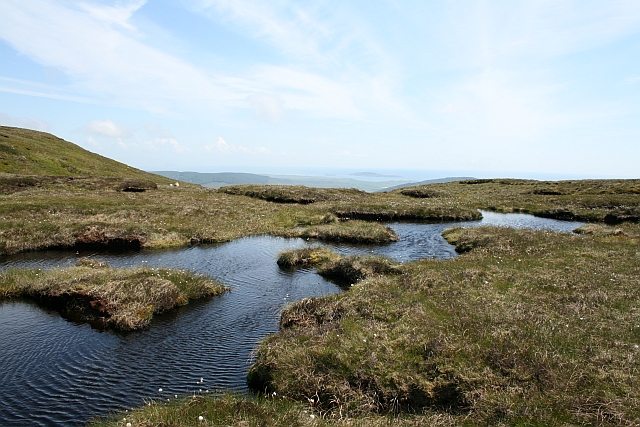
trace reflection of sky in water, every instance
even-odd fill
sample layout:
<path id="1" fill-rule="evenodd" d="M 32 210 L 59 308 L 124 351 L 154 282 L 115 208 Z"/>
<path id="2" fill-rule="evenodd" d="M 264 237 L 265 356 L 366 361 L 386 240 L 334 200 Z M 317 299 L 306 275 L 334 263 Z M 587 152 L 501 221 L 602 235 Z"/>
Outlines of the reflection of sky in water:
<path id="1" fill-rule="evenodd" d="M 0 402 L 0 419 L 3 426 L 39 425 L 44 426 L 71 426 L 88 421 L 89 417 L 105 415 L 113 410 L 142 404 L 145 398 L 158 397 L 158 388 L 163 388 L 165 397 L 217 388 L 243 390 L 251 352 L 265 335 L 277 331 L 279 312 L 283 305 L 307 297 L 339 292 L 338 288 L 310 270 L 282 271 L 276 265 L 277 253 L 284 249 L 320 243 L 263 236 L 239 239 L 231 243 L 169 250 L 110 253 L 49 251 L 28 253 L 0 258 L 0 269 L 15 267 L 49 268 L 71 266 L 82 256 L 90 256 L 103 261 L 114 267 L 141 265 L 181 268 L 208 275 L 233 288 L 220 298 L 196 302 L 178 310 L 156 317 L 149 328 L 139 332 L 124 334 L 97 331 L 84 324 L 77 325 L 31 303 L 19 302 L 0 303 Z M 444 259 L 456 256 L 455 251 L 440 235 L 444 229 L 456 225 L 468 226 L 493 225 L 569 231 L 581 224 L 516 214 L 507 215 L 483 212 L 484 220 L 475 222 L 426 224 L 394 223 L 388 225 L 400 236 L 400 242 L 379 246 L 328 245 L 343 254 L 359 253 L 384 255 L 401 261 L 429 257 Z M 196 383 L 202 377 L 205 383 Z"/>
<path id="2" fill-rule="evenodd" d="M 457 256 L 453 246 L 447 243 L 441 235 L 444 230 L 453 226 L 471 227 L 486 226 L 506 226 L 514 228 L 543 229 L 561 232 L 570 232 L 583 223 L 541 218 L 526 214 L 503 214 L 485 211 L 481 211 L 483 216 L 483 220 L 475 221 L 448 223 L 413 223 L 399 222 L 386 224 L 400 237 L 399 241 L 385 245 L 358 245 L 322 243 L 325 245 L 344 255 L 359 254 L 370 254 L 381 255 L 399 261 L 408 261 L 426 258 L 448 259 Z"/>

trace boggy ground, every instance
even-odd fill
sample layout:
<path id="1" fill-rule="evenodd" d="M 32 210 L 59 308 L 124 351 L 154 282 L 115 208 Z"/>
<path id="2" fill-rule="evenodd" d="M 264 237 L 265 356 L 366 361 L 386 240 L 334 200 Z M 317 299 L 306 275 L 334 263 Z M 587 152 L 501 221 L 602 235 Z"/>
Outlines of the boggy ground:
<path id="1" fill-rule="evenodd" d="M 568 220 L 599 222 L 603 221 L 612 224 L 628 221 L 638 222 L 640 218 L 640 180 L 596 180 L 542 181 L 515 179 L 480 179 L 476 180 L 465 180 L 452 183 L 425 185 L 397 190 L 393 192 L 416 198 L 429 199 L 455 200 L 462 206 L 474 206 L 481 209 L 492 210 L 500 212 L 511 212 L 530 213 L 537 216 Z"/>
<path id="2" fill-rule="evenodd" d="M 100 247 L 124 246 L 158 248 L 203 243 L 223 242 L 251 234 L 263 234 L 331 240 L 376 243 L 392 241 L 398 237 L 376 220 L 413 220 L 446 221 L 480 219 L 479 208 L 506 212 L 527 212 L 542 216 L 612 223 L 638 221 L 640 201 L 640 180 L 615 180 L 546 182 L 519 180 L 475 180 L 416 187 L 385 193 L 369 193 L 347 189 L 310 189 L 305 187 L 235 186 L 218 191 L 184 183 L 178 187 L 161 182 L 157 184 L 142 180 L 81 177 L 54 178 L 4 174 L 0 180 L 0 254 L 51 248 Z M 303 199 L 301 203 L 288 202 Z"/>
<path id="3" fill-rule="evenodd" d="M 86 258 L 80 260 L 76 267 L 43 271 L 39 269 L 14 269 L 0 272 L 0 300 L 12 298 L 28 298 L 57 309 L 64 315 L 76 320 L 87 321 L 100 328 L 112 328 L 120 330 L 136 330 L 148 326 L 154 314 L 158 314 L 186 304 L 191 300 L 219 295 L 226 291 L 226 287 L 202 275 L 196 275 L 181 270 L 141 267 L 134 268 L 114 269 L 104 263 Z"/>
<path id="4" fill-rule="evenodd" d="M 465 220 L 480 217 L 477 208 L 590 221 L 580 235 L 487 228 L 449 231 L 446 236 L 464 255 L 453 261 L 428 260 L 400 265 L 387 261 L 329 256 L 317 268 L 340 277 L 349 271 L 350 290 L 340 295 L 301 301 L 283 311 L 280 332 L 263 340 L 249 378 L 253 387 L 272 396 L 271 400 L 240 398 L 240 407 L 272 408 L 276 415 L 259 418 L 237 416 L 229 425 L 544 425 L 636 425 L 640 423 L 638 365 L 640 339 L 638 226 L 639 180 L 542 182 L 518 180 L 477 180 L 417 187 L 388 193 L 370 194 L 351 190 L 287 189 L 287 197 L 295 199 L 297 190 L 305 193 L 301 203 L 268 200 L 236 190 L 237 195 L 183 184 L 177 187 L 162 183 L 140 192 L 124 192 L 118 185 L 84 185 L 81 180 L 49 181 L 16 190 L 15 180 L 0 197 L 0 253 L 58 247 L 127 245 L 157 247 L 225 241 L 254 233 L 347 240 L 389 234 L 380 223 L 359 221 L 380 219 Z M 175 417 L 159 404 L 134 412 L 140 416 L 135 425 L 200 425 L 198 419 Z M 167 410 L 181 413 L 197 404 L 187 400 Z M 229 400 L 203 399 L 202 404 L 213 409 Z M 602 223 L 620 223 L 613 228 Z"/>
<path id="5" fill-rule="evenodd" d="M 444 236 L 465 254 L 448 261 L 425 260 L 372 271 L 343 294 L 299 301 L 282 312 L 280 332 L 266 338 L 259 347 L 256 361 L 248 375 L 252 388 L 306 404 L 329 420 L 398 413 L 406 422 L 452 425 L 638 425 L 640 419 L 640 299 L 640 226 L 626 225 L 615 229 L 603 226 L 582 235 L 499 228 L 449 229 Z M 336 265 L 336 256 L 305 254 L 299 260 L 315 259 L 320 273 L 329 265 Z M 345 264 L 361 263 L 357 256 L 343 259 Z M 296 259 L 293 254 L 283 254 L 283 258 Z"/>
<path id="6" fill-rule="evenodd" d="M 278 261 L 282 267 L 315 266 L 321 271 L 331 268 L 336 276 L 346 277 L 358 270 L 361 279 L 342 294 L 302 300 L 287 307 L 282 313 L 280 331 L 262 340 L 249 375 L 250 385 L 258 391 L 258 397 L 225 395 L 214 397 L 189 397 L 165 403 L 160 400 L 128 413 L 97 421 L 95 425 L 172 426 L 220 425 L 239 426 L 468 426 L 484 425 L 523 426 L 636 425 L 640 422 L 640 246 L 640 225 L 627 223 L 616 227 L 588 224 L 579 235 L 501 228 L 449 229 L 444 235 L 463 254 L 454 261 L 425 260 L 401 264 L 378 258 L 343 257 L 321 248 L 284 252 Z"/>

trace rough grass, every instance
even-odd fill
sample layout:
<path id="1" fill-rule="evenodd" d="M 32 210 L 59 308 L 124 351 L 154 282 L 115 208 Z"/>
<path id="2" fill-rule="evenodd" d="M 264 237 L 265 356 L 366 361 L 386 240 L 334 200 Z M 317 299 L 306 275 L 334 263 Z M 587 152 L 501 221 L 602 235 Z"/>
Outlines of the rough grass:
<path id="1" fill-rule="evenodd" d="M 331 224 L 322 224 L 309 227 L 300 232 L 299 236 L 303 238 L 311 238 L 325 241 L 346 242 L 376 244 L 393 242 L 399 239 L 393 230 L 379 223 L 375 223 L 356 220 L 342 222 Z"/>
<path id="2" fill-rule="evenodd" d="M 157 184 L 149 179 L 133 178 L 84 177 L 45 176 L 27 175 L 5 174 L 0 173 L 0 194 L 8 194 L 33 188 L 54 188 L 64 186 L 81 188 L 91 190 L 108 190 L 128 192 L 142 192 L 157 189 Z"/>
<path id="3" fill-rule="evenodd" d="M 400 274 L 368 275 L 344 294 L 302 300 L 283 311 L 280 332 L 263 340 L 248 378 L 255 389 L 311 404 L 316 411 L 331 419 L 398 414 L 402 420 L 426 424 L 440 414 L 441 425 L 637 425 L 640 421 L 640 306 L 640 267 L 639 226 L 622 225 L 623 234 L 602 233 L 577 236 L 551 232 L 493 228 L 459 229 L 445 234 L 448 239 L 466 253 L 451 261 L 427 260 L 403 264 Z"/>
<path id="4" fill-rule="evenodd" d="M 428 425 L 436 427 L 448 425 L 446 415 L 436 415 L 417 418 L 388 417 L 376 415 L 354 419 L 345 418 L 341 419 L 323 418 L 321 413 L 316 410 L 313 405 L 295 402 L 275 396 L 253 398 L 248 396 L 233 394 L 224 394 L 215 396 L 195 396 L 152 400 L 145 405 L 132 411 L 115 414 L 110 417 L 96 420 L 89 424 L 89 427 L 123 427 L 130 423 L 132 427 L 190 427 L 213 426 L 238 427 L 322 427 L 326 426 L 347 427 L 386 427 L 390 426 L 413 427 Z"/>
<path id="5" fill-rule="evenodd" d="M 411 198 L 398 192 L 370 194 L 355 190 L 331 189 L 311 189 L 321 196 L 312 204 L 275 203 L 252 197 L 230 194 L 193 185 L 170 186 L 163 184 L 143 192 L 122 192 L 122 184 L 128 180 L 84 177 L 80 179 L 31 177 L 37 183 L 8 194 L 0 194 L 0 254 L 51 248 L 73 248 L 77 246 L 94 246 L 98 248 L 121 246 L 159 248 L 194 244 L 223 242 L 247 235 L 265 234 L 346 241 L 377 242 L 393 240 L 393 234 L 374 220 L 465 220 L 481 218 L 478 208 L 507 212 L 529 212 L 537 215 L 584 219 L 596 222 L 635 221 L 640 199 L 636 191 L 639 181 L 572 181 L 553 183 L 518 180 L 485 180 L 475 184 L 464 183 L 431 184 L 426 190 L 439 192 L 436 198 Z M 543 185 L 554 185 L 561 189 L 565 196 L 534 194 L 534 190 Z M 338 221 L 338 217 L 347 219 L 351 221 Z M 352 220 L 365 219 L 368 223 Z"/>
<path id="6" fill-rule="evenodd" d="M 277 263 L 281 268 L 288 268 L 314 266 L 339 257 L 334 252 L 327 248 L 317 247 L 307 247 L 300 249 L 284 250 L 279 253 Z"/>
<path id="7" fill-rule="evenodd" d="M 287 203 L 308 204 L 320 201 L 333 200 L 340 200 L 347 196 L 361 196 L 367 193 L 360 190 L 354 189 L 325 189 L 315 188 L 298 185 L 264 185 L 247 184 L 243 185 L 224 186 L 220 191 L 229 194 L 242 195 L 278 203 Z"/>
<path id="8" fill-rule="evenodd" d="M 187 304 L 189 300 L 218 295 L 224 292 L 227 288 L 202 275 L 196 275 L 180 270 L 141 267 L 121 269 L 114 269 L 103 263 L 88 259 L 82 259 L 76 267 L 43 271 L 38 269 L 16 269 L 0 272 L 0 299 L 20 297 L 33 299 L 43 304 L 55 307 L 65 315 L 78 319 L 88 321 L 100 327 L 128 330 L 140 329 L 148 326 L 154 314 L 158 314 Z"/>
<path id="9" fill-rule="evenodd" d="M 299 249 L 285 250 L 280 253 L 277 262 L 280 267 L 285 268 L 315 266 L 319 275 L 332 280 L 343 286 L 348 287 L 365 278 L 389 274 L 400 274 L 402 270 L 401 264 L 392 262 L 386 258 L 377 256 L 361 256 L 357 255 L 345 257 L 339 256 L 328 248 L 316 247 L 308 247 Z"/>
<path id="10" fill-rule="evenodd" d="M 172 181 L 164 177 L 139 170 L 113 160 L 88 151 L 76 145 L 48 133 L 12 127 L 0 126 L 0 173 L 46 176 L 96 176 L 118 178 L 130 178 L 150 180 L 156 183 L 168 183 Z"/>
<path id="11" fill-rule="evenodd" d="M 443 184 L 432 184 L 394 190 L 394 193 L 417 197 L 421 194 L 437 194 L 437 203 L 443 203 L 447 200 L 454 200 L 461 206 L 501 212 L 513 212 L 530 213 L 538 216 L 569 220 L 577 220 L 595 222 L 606 222 L 612 224 L 624 222 L 638 222 L 640 217 L 640 180 L 584 180 L 562 181 L 543 181 L 512 179 L 482 179 L 480 180 L 466 180 Z"/>

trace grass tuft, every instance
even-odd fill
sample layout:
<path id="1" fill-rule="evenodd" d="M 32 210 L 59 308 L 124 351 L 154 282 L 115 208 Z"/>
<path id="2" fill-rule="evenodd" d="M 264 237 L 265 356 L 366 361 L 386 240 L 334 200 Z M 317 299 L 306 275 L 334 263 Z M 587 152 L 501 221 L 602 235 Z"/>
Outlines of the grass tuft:
<path id="1" fill-rule="evenodd" d="M 315 246 L 316 247 L 306 247 L 301 249 L 285 250 L 279 253 L 277 263 L 281 268 L 287 268 L 313 266 L 326 262 L 339 256 L 329 249 Z"/>
<path id="2" fill-rule="evenodd" d="M 312 404 L 329 419 L 373 417 L 395 414 L 396 419 L 423 423 L 436 413 L 442 415 L 444 425 L 636 425 L 640 420 L 640 377 L 636 374 L 640 361 L 640 333 L 638 312 L 640 279 L 638 225 L 622 224 L 618 235 L 607 232 L 580 235 L 489 227 L 447 230 L 445 237 L 467 251 L 457 259 L 448 261 L 426 260 L 403 264 L 399 271 L 366 276 L 343 294 L 303 300 L 288 307 L 282 313 L 280 332 L 266 338 L 259 346 L 256 362 L 249 371 L 249 383 L 254 389 Z"/>
<path id="3" fill-rule="evenodd" d="M 344 242 L 372 244 L 388 243 L 398 241 L 398 237 L 393 230 L 379 223 L 354 220 L 342 222 L 316 225 L 307 228 L 300 232 L 299 236 L 307 239 L 311 238 L 325 241 Z"/>
<path id="4" fill-rule="evenodd" d="M 122 330 L 136 330 L 148 326 L 154 314 L 165 312 L 185 304 L 190 300 L 219 295 L 228 289 L 203 275 L 195 275 L 186 271 L 143 267 L 120 269 L 112 269 L 105 263 L 83 257 L 79 262 L 77 267 L 50 270 L 28 269 L 16 269 L 0 272 L 0 296 L 5 299 L 20 297 L 33 299 L 45 305 L 56 308 L 64 315 L 75 319 L 89 322 L 98 327 Z"/>

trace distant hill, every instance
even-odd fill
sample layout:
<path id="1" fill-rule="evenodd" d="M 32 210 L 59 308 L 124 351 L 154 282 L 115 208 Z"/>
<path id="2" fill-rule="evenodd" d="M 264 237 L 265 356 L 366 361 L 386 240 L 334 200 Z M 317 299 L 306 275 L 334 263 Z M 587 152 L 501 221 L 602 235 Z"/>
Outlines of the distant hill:
<path id="1" fill-rule="evenodd" d="M 465 180 L 473 180 L 477 178 L 471 177 L 445 177 L 447 178 L 442 178 L 422 181 L 410 183 L 403 184 L 388 188 L 383 191 L 389 191 L 402 188 L 424 185 L 440 183 L 444 183 Z"/>
<path id="2" fill-rule="evenodd" d="M 196 184 L 211 188 L 218 188 L 229 185 L 246 184 L 296 185 L 303 185 L 308 187 L 325 188 L 356 188 L 365 191 L 375 192 L 376 191 L 383 191 L 406 182 L 401 180 L 379 182 L 365 181 L 349 178 L 296 175 L 263 175 L 247 173 L 233 173 L 229 172 L 221 173 L 208 173 L 165 171 L 153 171 L 152 173 L 158 174 L 175 180 L 179 180 Z"/>
<path id="3" fill-rule="evenodd" d="M 0 173 L 6 173 L 22 175 L 61 176 L 87 176 L 117 178 L 130 178 L 145 179 L 160 183 L 171 182 L 167 178 L 137 169 L 116 161 L 88 151 L 72 143 L 48 133 L 20 128 L 0 126 Z"/>
<path id="4" fill-rule="evenodd" d="M 270 180 L 269 176 L 247 173 L 207 173 L 189 172 L 167 171 L 152 171 L 151 173 L 157 174 L 172 179 L 201 185 L 212 188 L 216 188 L 228 185 L 245 184 L 268 184 Z"/>

